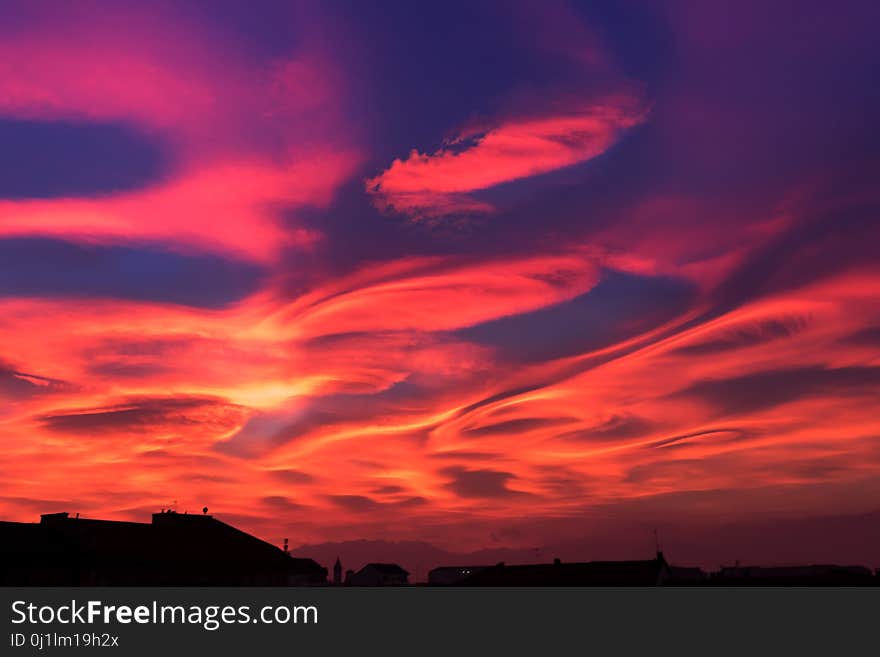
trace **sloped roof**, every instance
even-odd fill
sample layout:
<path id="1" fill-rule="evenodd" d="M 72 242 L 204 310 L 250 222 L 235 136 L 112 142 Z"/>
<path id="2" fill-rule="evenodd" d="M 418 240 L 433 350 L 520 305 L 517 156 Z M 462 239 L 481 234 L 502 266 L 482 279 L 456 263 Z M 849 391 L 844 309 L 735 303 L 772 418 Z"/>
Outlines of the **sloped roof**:
<path id="1" fill-rule="evenodd" d="M 408 576 L 409 574 L 407 571 L 397 564 L 381 563 L 368 563 L 362 570 L 370 568 L 374 569 L 386 575 L 401 575 Z"/>
<path id="2" fill-rule="evenodd" d="M 209 516 L 168 513 L 154 514 L 152 524 L 66 517 L 65 513 L 44 516 L 40 524 L 0 522 L 0 552 L 8 563 L 41 561 L 100 564 L 103 569 L 123 570 L 139 573 L 171 571 L 227 573 L 266 572 L 298 574 L 326 574 L 326 570 L 312 559 L 292 558 L 280 548 Z"/>

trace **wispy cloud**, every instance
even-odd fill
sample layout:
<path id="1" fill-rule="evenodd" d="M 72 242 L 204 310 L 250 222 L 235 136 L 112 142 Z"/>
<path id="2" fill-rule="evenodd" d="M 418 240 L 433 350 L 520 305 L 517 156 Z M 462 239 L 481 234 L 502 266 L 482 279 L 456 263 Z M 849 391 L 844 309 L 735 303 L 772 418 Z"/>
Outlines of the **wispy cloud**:
<path id="1" fill-rule="evenodd" d="M 630 5 L 610 13 L 572 3 L 547 8 L 435 7 L 429 26 L 402 7 L 375 9 L 364 2 L 343 20 L 319 6 L 268 4 L 242 14 L 160 1 L 153 10 L 58 3 L 50 13 L 13 0 L 0 28 L 0 129 L 16 136 L 16 156 L 0 157 L 0 171 L 33 156 L 0 186 L 0 484 L 0 516 L 31 521 L 39 511 L 66 510 L 133 520 L 169 504 L 211 511 L 265 537 L 289 536 L 296 542 L 367 538 L 434 540 L 468 550 L 489 543 L 543 544 L 545 533 L 582 535 L 612 516 L 619 538 L 660 517 L 685 524 L 710 519 L 870 512 L 880 470 L 878 391 L 880 198 L 875 183 L 880 144 L 865 128 L 877 110 L 873 24 L 810 4 L 794 25 L 783 12 L 733 4 L 723 17 L 703 3 Z M 37 181 L 30 173 L 48 161 L 63 166 Z M 466 8 L 472 21 L 451 20 Z"/>
<path id="2" fill-rule="evenodd" d="M 646 109 L 634 98 L 623 96 L 606 98 L 580 107 L 576 101 L 572 106 L 542 115 L 505 119 L 486 127 L 462 132 L 431 154 L 414 150 L 404 159 L 397 159 L 382 173 L 366 181 L 366 186 L 379 207 L 409 215 L 416 219 L 458 214 L 477 214 L 494 211 L 493 204 L 476 198 L 473 193 L 514 181 L 547 173 L 592 159 L 607 151 L 619 138 L 622 133 L 645 119 Z"/>

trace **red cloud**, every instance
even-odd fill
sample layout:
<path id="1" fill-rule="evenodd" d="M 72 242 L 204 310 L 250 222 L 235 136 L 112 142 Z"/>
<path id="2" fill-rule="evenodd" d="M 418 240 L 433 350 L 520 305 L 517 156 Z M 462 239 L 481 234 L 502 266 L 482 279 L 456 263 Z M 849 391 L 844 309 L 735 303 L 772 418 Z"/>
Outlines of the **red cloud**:
<path id="1" fill-rule="evenodd" d="M 405 160 L 396 160 L 383 173 L 365 182 L 378 207 L 411 215 L 415 218 L 434 217 L 456 213 L 476 213 L 493 211 L 493 205 L 474 198 L 471 193 L 512 181 L 546 173 L 592 159 L 608 150 L 617 140 L 622 132 L 644 120 L 645 109 L 630 97 L 610 97 L 602 102 L 539 116 L 507 120 L 481 132 L 464 132 L 434 153 L 428 154 L 413 150 Z"/>

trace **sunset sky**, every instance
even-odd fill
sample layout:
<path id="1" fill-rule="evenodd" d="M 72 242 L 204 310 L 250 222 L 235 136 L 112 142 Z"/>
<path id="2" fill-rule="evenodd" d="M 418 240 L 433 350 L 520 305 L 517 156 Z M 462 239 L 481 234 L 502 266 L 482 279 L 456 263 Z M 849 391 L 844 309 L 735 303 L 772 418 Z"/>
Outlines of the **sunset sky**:
<path id="1" fill-rule="evenodd" d="M 164 507 L 212 514 L 277 544 L 370 539 L 426 541 L 450 550 L 519 548 L 614 534 L 640 550 L 653 550 L 653 527 L 684 534 L 692 528 L 832 517 L 876 518 L 880 503 L 880 92 L 876 2 L 357 2 L 4 2 L 0 20 L 0 519 L 30 521 L 51 510 L 142 522 Z"/>

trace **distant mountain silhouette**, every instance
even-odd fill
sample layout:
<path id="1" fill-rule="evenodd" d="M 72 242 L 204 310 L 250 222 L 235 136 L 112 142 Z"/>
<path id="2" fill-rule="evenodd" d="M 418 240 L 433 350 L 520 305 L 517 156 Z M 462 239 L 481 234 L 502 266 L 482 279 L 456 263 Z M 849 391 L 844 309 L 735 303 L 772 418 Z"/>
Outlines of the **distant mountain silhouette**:
<path id="1" fill-rule="evenodd" d="M 314 559 L 326 567 L 332 565 L 339 555 L 344 569 L 357 570 L 369 562 L 394 561 L 411 573 L 410 582 L 425 582 L 429 570 L 441 566 L 492 564 L 503 562 L 514 564 L 549 562 L 556 558 L 572 562 L 599 560 L 624 560 L 639 559 L 652 552 L 654 540 L 650 527 L 659 526 L 662 548 L 671 564 L 700 566 L 708 571 L 737 562 L 778 566 L 829 563 L 862 564 L 872 568 L 880 567 L 880 509 L 861 514 L 791 517 L 763 520 L 690 525 L 668 522 L 661 516 L 654 518 L 655 525 L 641 522 L 638 526 L 610 523 L 594 527 L 592 532 L 581 537 L 555 541 L 531 548 L 514 548 L 502 546 L 469 552 L 448 551 L 426 542 L 412 541 L 357 540 L 302 545 L 292 551 L 297 555 Z"/>

